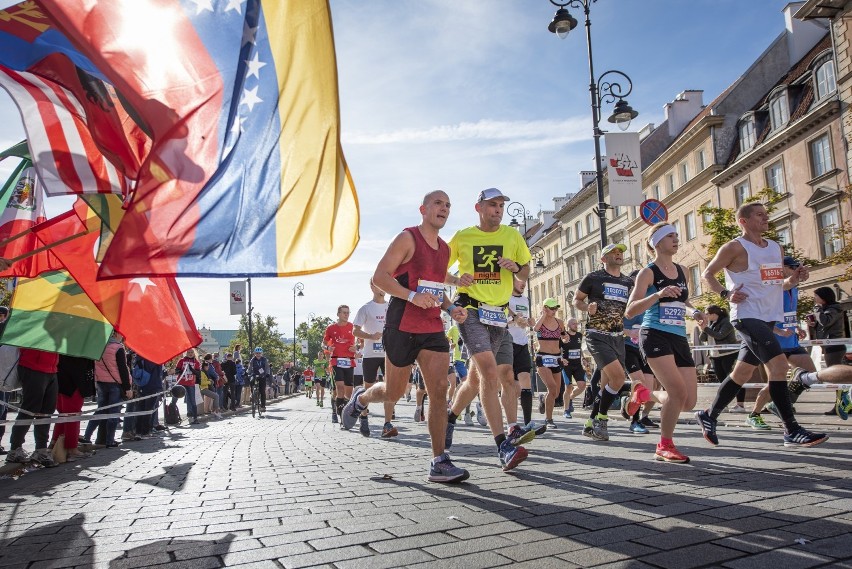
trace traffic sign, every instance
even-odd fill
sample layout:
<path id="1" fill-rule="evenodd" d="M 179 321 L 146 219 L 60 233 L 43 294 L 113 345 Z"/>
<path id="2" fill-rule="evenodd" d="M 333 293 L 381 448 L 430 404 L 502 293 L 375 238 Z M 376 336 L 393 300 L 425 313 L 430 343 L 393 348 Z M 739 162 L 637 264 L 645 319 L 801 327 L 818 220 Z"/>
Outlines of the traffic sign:
<path id="1" fill-rule="evenodd" d="M 668 212 L 666 206 L 661 201 L 654 199 L 646 199 L 640 206 L 640 215 L 642 220 L 649 225 L 653 225 L 657 223 L 668 221 Z"/>

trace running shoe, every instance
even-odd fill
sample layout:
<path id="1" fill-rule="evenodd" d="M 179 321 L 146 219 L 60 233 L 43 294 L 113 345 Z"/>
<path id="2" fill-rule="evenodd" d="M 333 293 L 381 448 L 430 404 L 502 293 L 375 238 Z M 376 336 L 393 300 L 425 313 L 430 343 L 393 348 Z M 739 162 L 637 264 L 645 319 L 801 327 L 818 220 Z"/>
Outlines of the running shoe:
<path id="1" fill-rule="evenodd" d="M 532 420 L 529 424 L 525 425 L 524 429 L 528 428 L 534 431 L 536 436 L 540 436 L 546 433 L 548 429 L 547 423 L 538 423 Z"/>
<path id="2" fill-rule="evenodd" d="M 35 451 L 29 456 L 29 461 L 37 463 L 44 467 L 50 468 L 58 466 L 51 454 L 50 450 L 45 448 L 43 449 L 39 449 Z"/>
<path id="3" fill-rule="evenodd" d="M 799 367 L 793 367 L 791 374 L 791 378 L 788 384 L 788 389 L 791 398 L 791 402 L 795 402 L 804 391 L 810 389 L 810 387 L 806 385 L 801 381 L 801 376 L 808 371 Z"/>
<path id="4" fill-rule="evenodd" d="M 651 429 L 652 428 L 659 428 L 659 425 L 647 416 L 645 416 L 640 419 L 640 423 L 647 428 Z"/>
<path id="5" fill-rule="evenodd" d="M 353 392 L 349 400 L 343 408 L 341 414 L 341 422 L 344 429 L 349 430 L 358 422 L 358 419 L 365 407 L 359 404 L 358 403 L 358 396 L 365 392 L 364 388 L 359 386 Z"/>
<path id="6" fill-rule="evenodd" d="M 649 432 L 647 428 L 638 421 L 635 421 L 630 424 L 629 430 L 631 433 L 638 434 L 648 434 Z"/>
<path id="7" fill-rule="evenodd" d="M 489 426 L 486 418 L 480 401 L 476 402 L 476 415 L 477 421 L 481 426 L 485 427 Z"/>
<path id="8" fill-rule="evenodd" d="M 658 443 L 654 456 L 655 460 L 677 463 L 688 463 L 690 458 L 678 451 L 674 445 L 663 446 Z"/>
<path id="9" fill-rule="evenodd" d="M 456 483 L 461 482 L 469 478 L 469 472 L 464 469 L 455 466 L 451 461 L 449 455 L 445 452 L 439 457 L 432 460 L 430 467 L 430 472 L 427 480 L 431 482 L 452 483 Z"/>
<path id="10" fill-rule="evenodd" d="M 557 429 L 557 425 L 555 423 L 552 419 L 548 419 L 545 421 L 545 425 L 546 425 L 548 429 L 556 430 Z"/>
<path id="11" fill-rule="evenodd" d="M 381 434 L 381 438 L 390 438 L 395 437 L 399 434 L 397 430 L 392 423 L 388 422 L 384 426 Z"/>
<path id="12" fill-rule="evenodd" d="M 800 426 L 794 432 L 784 435 L 784 446 L 799 447 L 809 447 L 816 446 L 828 440 L 828 435 L 821 433 L 812 433 Z"/>
<path id="13" fill-rule="evenodd" d="M 852 402 L 850 402 L 850 397 L 848 392 L 843 390 L 836 390 L 836 394 L 835 409 L 838 416 L 843 420 L 847 420 L 849 415 L 850 406 L 852 406 Z"/>
<path id="14" fill-rule="evenodd" d="M 411 401 L 411 397 L 410 392 L 408 393 L 406 393 L 406 402 L 410 402 Z"/>
<path id="15" fill-rule="evenodd" d="M 507 439 L 500 446 L 498 453 L 503 472 L 511 470 L 516 467 L 527 458 L 528 454 L 526 450 L 523 446 L 516 447 L 511 445 Z"/>
<path id="16" fill-rule="evenodd" d="M 768 411 L 774 415 L 781 421 L 781 417 L 779 412 L 777 408 L 773 402 L 770 402 L 765 405 L 764 410 Z"/>
<path id="17" fill-rule="evenodd" d="M 732 413 L 743 413 L 747 412 L 747 411 L 744 406 L 743 406 L 739 404 L 734 405 L 729 411 Z"/>
<path id="18" fill-rule="evenodd" d="M 21 464 L 29 462 L 31 453 L 26 452 L 22 447 L 10 451 L 6 457 L 6 462 L 9 463 L 21 463 Z"/>
<path id="19" fill-rule="evenodd" d="M 332 424 L 337 424 L 338 422 L 338 418 L 336 413 L 332 413 L 331 420 Z"/>
<path id="20" fill-rule="evenodd" d="M 322 409 L 324 406 L 324 401 L 322 398 L 319 402 L 319 405 Z"/>
<path id="21" fill-rule="evenodd" d="M 631 387 L 632 391 L 629 400 L 625 406 L 628 417 L 633 417 L 639 410 L 643 404 L 651 399 L 651 392 L 642 383 L 636 382 Z"/>
<path id="22" fill-rule="evenodd" d="M 592 420 L 592 437 L 596 440 L 605 441 L 609 441 L 608 432 L 608 418 L 599 415 L 599 417 Z"/>
<path id="23" fill-rule="evenodd" d="M 538 411 L 541 415 L 545 413 L 545 394 L 539 394 L 539 400 Z"/>
<path id="24" fill-rule="evenodd" d="M 567 411 L 569 413 L 573 413 L 574 411 L 574 409 L 573 400 L 571 400 L 570 399 L 569 404 Z"/>
<path id="25" fill-rule="evenodd" d="M 587 419 L 584 424 L 583 433 L 582 432 L 583 435 L 588 437 L 593 438 L 593 423 L 592 419 Z"/>
<path id="26" fill-rule="evenodd" d="M 415 408 L 414 417 L 414 422 L 420 422 L 423 420 L 422 417 L 422 409 L 421 407 L 417 407 Z"/>
<path id="27" fill-rule="evenodd" d="M 370 430 L 367 416 L 360 416 L 360 424 L 359 431 L 363 436 L 368 437 L 370 436 Z"/>
<path id="28" fill-rule="evenodd" d="M 715 446 L 719 444 L 718 438 L 716 432 L 717 420 L 711 416 L 706 410 L 695 412 L 695 416 L 702 431 L 704 437 L 706 441 Z"/>
<path id="29" fill-rule="evenodd" d="M 623 396 L 619 399 L 620 403 L 619 405 L 620 409 L 620 413 L 623 419 L 630 421 L 632 416 L 628 414 L 627 410 L 630 400 L 629 396 Z"/>
<path id="30" fill-rule="evenodd" d="M 473 414 L 469 412 L 465 411 L 464 414 L 464 424 L 467 426 L 472 426 L 474 425 L 473 418 Z"/>
<path id="31" fill-rule="evenodd" d="M 563 417 L 567 419 L 572 419 L 573 417 L 571 411 L 567 410 L 565 410 L 563 414 Z"/>
<path id="32" fill-rule="evenodd" d="M 770 430 L 771 428 L 764 420 L 761 414 L 754 415 L 750 415 L 746 420 L 746 424 L 752 428 L 756 430 Z"/>
<path id="33" fill-rule="evenodd" d="M 454 432 L 455 424 L 448 421 L 445 434 L 445 449 L 451 448 L 453 441 L 453 436 Z"/>
<path id="34" fill-rule="evenodd" d="M 535 438 L 536 434 L 534 429 L 529 426 L 522 427 L 518 425 L 513 425 L 507 434 L 507 441 L 514 446 L 518 446 L 523 444 L 527 444 Z"/>

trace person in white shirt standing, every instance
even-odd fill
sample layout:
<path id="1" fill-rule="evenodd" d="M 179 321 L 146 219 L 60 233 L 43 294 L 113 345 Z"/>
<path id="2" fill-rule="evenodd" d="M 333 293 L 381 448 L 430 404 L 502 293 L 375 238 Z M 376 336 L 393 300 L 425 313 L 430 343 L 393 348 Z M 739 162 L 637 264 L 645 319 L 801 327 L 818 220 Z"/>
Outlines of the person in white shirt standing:
<path id="1" fill-rule="evenodd" d="M 363 361 L 362 365 L 364 388 L 369 389 L 377 380 L 380 369 L 381 375 L 385 376 L 385 353 L 382 338 L 388 306 L 384 292 L 373 284 L 371 278 L 370 287 L 374 298 L 359 309 L 353 321 L 355 337 L 363 341 Z M 366 408 L 361 414 L 359 431 L 364 437 L 369 437 L 368 412 Z M 393 412 L 393 403 L 386 402 L 386 414 L 389 418 Z"/>
<path id="2" fill-rule="evenodd" d="M 774 330 L 775 324 L 784 322 L 783 291 L 793 288 L 809 277 L 808 269 L 801 265 L 786 279 L 783 267 L 783 253 L 779 244 L 762 236 L 768 229 L 768 212 L 763 204 L 755 202 L 743 205 L 737 211 L 736 217 L 743 235 L 723 245 L 705 269 L 703 276 L 712 291 L 729 300 L 731 308 L 731 322 L 742 338 L 742 344 L 734 370 L 721 384 L 711 408 L 695 413 L 705 439 L 714 446 L 719 444 L 716 429 L 717 419 L 721 412 L 734 398 L 745 380 L 758 365 L 764 365 L 767 373 L 769 394 L 785 426 L 784 446 L 814 447 L 828 440 L 827 434 L 809 432 L 798 424 L 795 418 L 786 381 L 787 361 Z M 724 270 L 726 285 L 722 285 L 715 275 Z"/>

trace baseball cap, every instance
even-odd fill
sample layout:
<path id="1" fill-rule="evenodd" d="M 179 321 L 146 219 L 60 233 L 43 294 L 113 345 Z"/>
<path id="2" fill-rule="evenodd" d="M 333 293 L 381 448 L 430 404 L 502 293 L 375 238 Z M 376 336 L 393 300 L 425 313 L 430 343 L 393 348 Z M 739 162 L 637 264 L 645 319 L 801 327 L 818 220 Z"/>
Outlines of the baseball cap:
<path id="1" fill-rule="evenodd" d="M 502 199 L 507 201 L 511 199 L 502 193 L 499 189 L 495 188 L 489 188 L 480 192 L 478 197 L 477 202 L 479 202 L 496 199 Z"/>
<path id="2" fill-rule="evenodd" d="M 627 246 L 623 244 L 617 243 L 619 244 L 610 244 L 603 248 L 601 252 L 601 256 L 604 256 L 608 254 L 617 249 L 623 253 L 627 251 Z"/>
<path id="3" fill-rule="evenodd" d="M 783 259 L 783 265 L 794 269 L 799 267 L 802 264 L 798 260 L 791 256 L 785 256 Z"/>
<path id="4" fill-rule="evenodd" d="M 552 309 L 556 309 L 560 307 L 560 305 L 556 298 L 550 297 L 552 298 L 547 298 L 543 303 L 544 306 Z"/>

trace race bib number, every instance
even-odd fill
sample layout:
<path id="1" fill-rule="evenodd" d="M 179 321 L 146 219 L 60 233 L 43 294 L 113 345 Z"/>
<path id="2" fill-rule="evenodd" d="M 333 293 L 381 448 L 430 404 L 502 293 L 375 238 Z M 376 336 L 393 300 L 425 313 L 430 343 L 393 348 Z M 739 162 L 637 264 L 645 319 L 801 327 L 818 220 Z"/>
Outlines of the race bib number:
<path id="1" fill-rule="evenodd" d="M 659 307 L 659 321 L 661 324 L 675 326 L 685 326 L 685 306 L 683 302 L 660 302 Z"/>
<path id="2" fill-rule="evenodd" d="M 783 284 L 784 278 L 783 268 L 781 263 L 772 263 L 768 264 L 761 264 L 760 267 L 761 282 L 765 285 L 776 285 Z"/>
<path id="3" fill-rule="evenodd" d="M 794 310 L 793 312 L 784 312 L 784 328 L 790 329 L 794 329 L 798 327 L 798 321 L 797 314 Z"/>
<path id="4" fill-rule="evenodd" d="M 542 367 L 557 367 L 560 365 L 558 356 L 550 355 L 541 355 Z"/>
<path id="5" fill-rule="evenodd" d="M 337 358 L 336 364 L 336 368 L 337 367 L 341 369 L 347 369 L 352 367 L 351 359 L 347 358 Z"/>
<path id="6" fill-rule="evenodd" d="M 507 327 L 507 319 L 506 314 L 503 308 L 498 307 L 485 304 L 480 304 L 478 311 L 480 321 L 482 324 L 500 327 Z"/>
<path id="7" fill-rule="evenodd" d="M 581 350 L 576 349 L 574 350 L 569 350 L 567 359 L 580 359 L 581 357 Z"/>
<path id="8" fill-rule="evenodd" d="M 420 279 L 417 286 L 416 293 L 428 293 L 437 297 L 440 302 L 442 302 L 444 298 L 444 284 L 442 283 Z"/>
<path id="9" fill-rule="evenodd" d="M 372 347 L 374 352 L 384 352 L 383 343 L 381 342 L 373 342 L 373 343 Z"/>
<path id="10" fill-rule="evenodd" d="M 624 285 L 616 283 L 604 283 L 603 299 L 621 302 L 626 304 L 628 300 L 628 287 Z"/>

